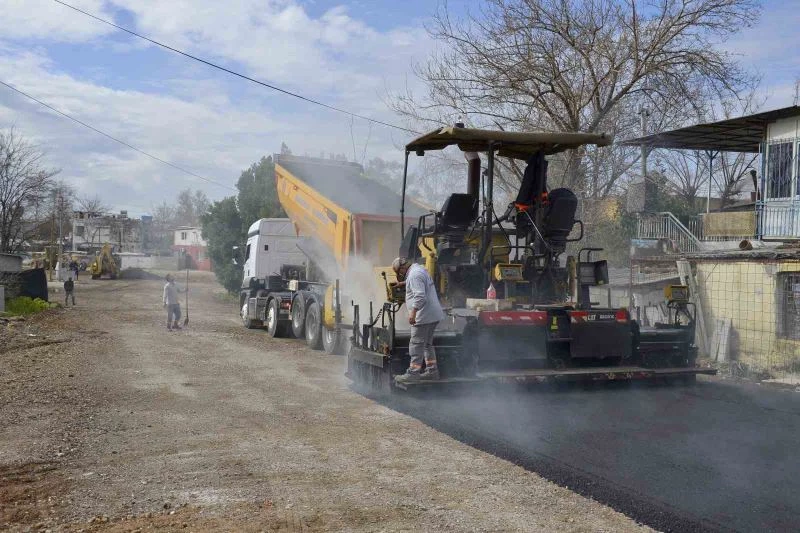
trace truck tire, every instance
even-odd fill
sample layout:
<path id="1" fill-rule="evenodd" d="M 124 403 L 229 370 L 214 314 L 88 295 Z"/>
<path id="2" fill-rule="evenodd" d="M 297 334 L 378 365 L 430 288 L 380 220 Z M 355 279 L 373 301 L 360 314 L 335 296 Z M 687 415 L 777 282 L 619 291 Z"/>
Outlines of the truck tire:
<path id="1" fill-rule="evenodd" d="M 332 330 L 323 326 L 322 331 L 322 345 L 325 352 L 330 355 L 340 355 L 342 343 L 341 340 L 341 331 L 336 329 Z"/>
<path id="2" fill-rule="evenodd" d="M 307 344 L 309 347 L 315 350 L 320 350 L 322 347 L 322 332 L 323 328 L 322 323 L 322 315 L 320 306 L 318 302 L 312 301 L 308 306 L 305 321 L 305 336 Z"/>
<path id="3" fill-rule="evenodd" d="M 292 302 L 291 311 L 291 328 L 294 338 L 303 339 L 305 335 L 305 331 L 306 309 L 305 300 L 302 295 L 297 295 Z"/>
<path id="4" fill-rule="evenodd" d="M 269 301 L 266 313 L 266 322 L 265 324 L 269 335 L 274 338 L 281 337 L 284 335 L 281 335 L 283 328 L 280 327 L 279 314 L 278 300 L 274 298 Z"/>
<path id="5" fill-rule="evenodd" d="M 256 321 L 252 320 L 247 317 L 247 310 L 248 304 L 246 299 L 240 310 L 240 315 L 242 319 L 244 327 L 248 329 L 254 329 L 256 326 Z"/>

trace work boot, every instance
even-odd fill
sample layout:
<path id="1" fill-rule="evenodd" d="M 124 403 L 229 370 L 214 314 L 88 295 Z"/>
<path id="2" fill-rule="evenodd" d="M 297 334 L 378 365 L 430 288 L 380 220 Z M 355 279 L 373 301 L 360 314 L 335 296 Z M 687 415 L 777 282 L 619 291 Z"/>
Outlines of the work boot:
<path id="1" fill-rule="evenodd" d="M 421 375 L 417 372 L 411 373 L 407 372 L 403 374 L 395 376 L 395 383 L 407 383 L 416 382 L 420 381 Z"/>
<path id="2" fill-rule="evenodd" d="M 182 329 L 177 322 L 175 323 L 174 323 L 172 327 L 174 330 L 178 330 Z"/>
<path id="3" fill-rule="evenodd" d="M 435 368 L 431 369 L 426 369 L 420 376 L 420 380 L 437 380 L 440 378 L 439 374 L 438 369 Z"/>

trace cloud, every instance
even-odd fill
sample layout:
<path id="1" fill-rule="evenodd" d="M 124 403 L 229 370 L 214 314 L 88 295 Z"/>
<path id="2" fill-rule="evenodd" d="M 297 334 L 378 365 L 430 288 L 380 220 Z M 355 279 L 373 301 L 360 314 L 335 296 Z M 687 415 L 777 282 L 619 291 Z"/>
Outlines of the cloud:
<path id="1" fill-rule="evenodd" d="M 0 4 L 0 35 L 5 39 L 35 39 L 51 42 L 83 42 L 112 32 L 112 28 L 100 25 L 87 17 L 70 16 L 65 12 L 66 8 L 55 3 L 51 0 L 3 0 Z M 97 14 L 102 17 L 112 17 L 111 13 L 106 9 L 104 0 L 74 0 L 73 4 L 80 8 Z"/>
<path id="2" fill-rule="evenodd" d="M 240 80 L 122 34 L 109 34 L 110 28 L 47 0 L 35 0 L 2 2 L 0 16 L 0 78 L 67 113 L 152 154 L 232 187 L 241 171 L 262 156 L 278 150 L 283 140 L 298 154 L 345 153 L 349 158 L 400 157 L 396 146 L 406 140 L 406 135 L 344 116 Z M 234 5 L 217 1 L 76 0 L 75 5 L 106 18 L 115 19 L 155 38 L 265 80 L 342 107 L 386 121 L 397 121 L 381 100 L 386 86 L 405 81 L 410 63 L 426 54 L 431 45 L 422 27 L 397 27 L 381 32 L 350 15 L 345 7 L 335 7 L 314 18 L 297 2 L 243 0 Z M 22 134 L 45 148 L 47 165 L 63 169 L 60 177 L 78 188 L 81 195 L 99 194 L 106 203 L 138 213 L 188 187 L 205 190 L 213 199 L 234 193 L 181 173 L 70 122 L 0 87 L 0 128 L 15 124 Z M 53 47 L 65 41 L 75 48 L 66 63 Z"/>

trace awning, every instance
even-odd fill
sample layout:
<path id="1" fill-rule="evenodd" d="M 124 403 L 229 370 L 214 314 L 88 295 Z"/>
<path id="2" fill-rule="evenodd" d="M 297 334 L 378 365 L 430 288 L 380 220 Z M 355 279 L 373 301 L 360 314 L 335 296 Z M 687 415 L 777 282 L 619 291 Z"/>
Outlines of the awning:
<path id="1" fill-rule="evenodd" d="M 487 151 L 491 145 L 496 145 L 500 156 L 526 160 L 532 155 L 540 151 L 547 155 L 557 153 L 589 144 L 600 146 L 611 145 L 612 138 L 604 134 L 576 133 L 553 133 L 541 132 L 529 133 L 500 131 L 453 127 L 445 127 L 426 134 L 406 144 L 406 150 L 410 152 L 440 150 L 455 144 L 463 151 Z"/>
<path id="2" fill-rule="evenodd" d="M 664 148 L 711 151 L 743 152 L 756 153 L 760 151 L 760 144 L 765 140 L 767 124 L 777 120 L 796 116 L 800 116 L 800 106 L 791 106 L 784 108 L 706 124 L 700 124 L 643 137 L 622 141 L 620 145 L 635 146 L 645 146 L 653 148 Z"/>

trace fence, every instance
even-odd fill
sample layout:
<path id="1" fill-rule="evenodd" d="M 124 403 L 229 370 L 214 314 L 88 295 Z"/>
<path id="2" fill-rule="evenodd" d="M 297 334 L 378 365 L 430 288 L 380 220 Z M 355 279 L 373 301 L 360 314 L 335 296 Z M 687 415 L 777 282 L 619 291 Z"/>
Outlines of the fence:
<path id="1" fill-rule="evenodd" d="M 699 303 L 705 318 L 707 341 L 712 357 L 736 374 L 747 374 L 768 378 L 800 378 L 800 259 L 771 260 L 765 259 L 727 260 L 700 259 L 691 261 L 699 295 Z"/>

